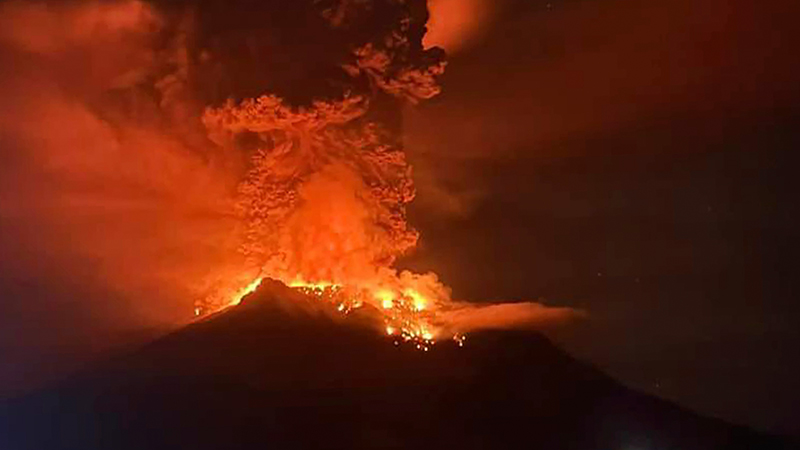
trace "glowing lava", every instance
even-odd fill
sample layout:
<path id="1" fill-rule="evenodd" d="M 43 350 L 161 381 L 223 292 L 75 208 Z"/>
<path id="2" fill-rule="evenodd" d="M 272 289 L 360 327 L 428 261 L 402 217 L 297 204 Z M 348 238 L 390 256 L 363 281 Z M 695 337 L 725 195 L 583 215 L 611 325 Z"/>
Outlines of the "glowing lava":
<path id="1" fill-rule="evenodd" d="M 328 281 L 308 282 L 298 278 L 286 283 L 290 287 L 304 294 L 334 305 L 336 310 L 345 315 L 369 305 L 381 313 L 386 335 L 394 337 L 399 341 L 412 343 L 418 349 L 426 351 L 434 344 L 439 330 L 433 323 L 436 314 L 425 312 L 426 299 L 420 293 L 410 288 L 395 291 L 386 288 L 376 289 L 363 288 L 359 289 L 349 288 L 337 283 Z M 232 296 L 229 306 L 239 304 L 245 296 L 255 291 L 260 285 L 264 278 L 258 278 Z M 461 345 L 463 341 L 463 335 L 455 334 L 452 338 Z"/>

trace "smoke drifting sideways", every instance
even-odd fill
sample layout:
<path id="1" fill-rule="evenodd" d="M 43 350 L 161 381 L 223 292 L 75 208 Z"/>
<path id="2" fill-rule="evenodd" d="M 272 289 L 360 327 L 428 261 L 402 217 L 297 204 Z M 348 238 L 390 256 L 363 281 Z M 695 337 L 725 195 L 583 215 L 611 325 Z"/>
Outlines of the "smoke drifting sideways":
<path id="1" fill-rule="evenodd" d="M 96 329 L 186 322 L 198 297 L 213 300 L 262 276 L 325 278 L 434 284 L 442 293 L 450 294 L 432 275 L 398 274 L 391 265 L 397 257 L 413 249 L 418 235 L 405 221 L 405 206 L 415 197 L 410 170 L 402 146 L 400 105 L 418 103 L 440 92 L 436 80 L 445 67 L 443 51 L 421 46 L 428 16 L 425 1 L 309 1 L 277 6 L 241 0 L 237 6 L 228 1 L 147 3 L 135 0 L 83 3 L 5 2 L 0 7 L 0 205 L 3 283 L 10 286 L 37 285 L 45 292 L 39 301 L 24 297 L 24 288 L 3 299 L 4 321 L 29 322 L 31 312 L 82 311 L 80 326 L 61 316 L 64 333 L 77 326 Z M 26 334 L 25 326 L 8 327 L 2 339 Z M 54 293 L 81 287 L 56 305 Z M 527 315 L 541 311 L 534 304 Z"/>

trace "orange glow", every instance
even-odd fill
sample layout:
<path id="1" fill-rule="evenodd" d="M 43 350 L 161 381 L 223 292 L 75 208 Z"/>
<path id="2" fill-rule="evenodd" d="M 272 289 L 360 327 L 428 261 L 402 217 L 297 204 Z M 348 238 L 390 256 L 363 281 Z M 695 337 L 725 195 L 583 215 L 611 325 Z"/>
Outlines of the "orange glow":
<path id="1" fill-rule="evenodd" d="M 381 302 L 381 306 L 385 309 L 391 309 L 394 305 L 394 301 L 395 295 L 390 290 L 383 290 L 377 291 L 376 296 Z"/>
<path id="2" fill-rule="evenodd" d="M 425 313 L 418 305 L 426 302 L 423 297 L 413 289 L 381 288 L 364 284 L 356 287 L 328 281 L 312 282 L 305 282 L 298 278 L 287 284 L 299 291 L 316 298 L 336 305 L 336 310 L 343 314 L 348 314 L 353 311 L 368 305 L 381 313 L 385 331 L 387 336 L 398 336 L 403 342 L 413 342 L 418 349 L 425 350 L 434 344 L 438 328 L 435 324 L 436 320 L 435 314 Z"/>
<path id="3" fill-rule="evenodd" d="M 425 310 L 427 302 L 419 293 L 412 289 L 406 289 L 404 292 L 405 296 L 409 297 L 413 302 L 413 306 L 415 310 L 420 311 Z"/>
<path id="4" fill-rule="evenodd" d="M 450 54 L 455 53 L 478 38 L 494 17 L 499 0 L 429 0 L 430 18 L 428 26 L 429 30 L 423 41 L 426 47 L 437 46 L 442 47 Z"/>
<path id="5" fill-rule="evenodd" d="M 259 287 L 261 283 L 263 278 L 258 278 L 237 292 L 233 297 L 229 305 L 235 305 L 240 303 L 245 296 L 254 292 Z"/>

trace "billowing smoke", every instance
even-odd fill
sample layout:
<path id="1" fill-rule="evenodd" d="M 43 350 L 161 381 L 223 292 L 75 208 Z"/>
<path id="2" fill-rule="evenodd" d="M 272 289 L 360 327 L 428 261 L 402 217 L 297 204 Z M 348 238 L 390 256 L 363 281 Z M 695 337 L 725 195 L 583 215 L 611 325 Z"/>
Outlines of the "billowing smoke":
<path id="1" fill-rule="evenodd" d="M 8 2 L 0 5 L 0 77 L 3 101 L 0 110 L 0 180 L 0 211 L 4 272 L 12 277 L 37 279 L 74 278 L 77 272 L 94 272 L 102 282 L 84 280 L 83 284 L 96 284 L 129 298 L 127 315 L 174 322 L 186 310 L 187 302 L 181 298 L 194 292 L 191 280 L 201 279 L 210 265 L 218 263 L 237 247 L 226 238 L 234 221 L 229 192 L 236 183 L 233 158 L 206 144 L 205 131 L 190 120 L 191 99 L 179 99 L 174 93 L 174 80 L 182 63 L 179 48 L 160 42 L 165 19 L 152 7 L 137 0 L 115 2 L 59 3 Z M 76 309 L 86 305 L 76 302 Z"/>
<path id="2" fill-rule="evenodd" d="M 146 319 L 173 321 L 194 309 L 185 299 L 200 299 L 196 313 L 220 308 L 261 277 L 277 278 L 289 284 L 349 286 L 378 307 L 429 314 L 441 309 L 443 315 L 426 317 L 426 323 L 461 328 L 529 324 L 540 309 L 526 309 L 525 319 L 504 319 L 514 306 L 492 311 L 493 320 L 477 321 L 473 307 L 451 302 L 449 290 L 432 274 L 419 275 L 394 269 L 393 263 L 416 246 L 417 233 L 406 221 L 406 208 L 415 196 L 411 171 L 403 149 L 401 108 L 439 94 L 438 79 L 445 67 L 443 50 L 423 47 L 428 12 L 425 0 L 312 0 L 275 4 L 248 0 L 192 2 L 122 0 L 68 4 L 15 2 L 0 5 L 0 61 L 4 100 L 0 112 L 0 155 L 6 163 L 0 171 L 0 224 L 6 232 L 3 244 L 13 256 L 2 261 L 21 273 L 40 269 L 42 259 L 51 261 L 51 270 L 71 276 L 69 267 L 90 265 L 104 287 L 128 299 L 126 314 L 134 311 Z"/>
<path id="3" fill-rule="evenodd" d="M 245 228 L 242 249 L 252 267 L 244 270 L 287 281 L 300 280 L 379 288 L 397 278 L 391 267 L 396 258 L 415 247 L 418 235 L 406 222 L 406 205 L 415 197 L 411 173 L 402 146 L 399 120 L 401 103 L 414 103 L 434 96 L 440 91 L 436 79 L 445 66 L 441 49 L 423 49 L 421 43 L 426 17 L 425 2 L 342 2 L 319 6 L 318 14 L 327 20 L 328 39 L 350 49 L 328 71 L 321 60 L 322 73 L 336 73 L 334 90 L 307 103 L 293 104 L 278 95 L 269 94 L 238 101 L 229 99 L 223 105 L 206 109 L 203 120 L 214 143 L 236 153 L 251 152 L 251 166 L 239 187 L 238 204 Z M 361 32 L 366 25 L 382 24 L 388 18 L 387 24 L 366 35 Z M 228 296 L 223 289 L 222 302 Z"/>

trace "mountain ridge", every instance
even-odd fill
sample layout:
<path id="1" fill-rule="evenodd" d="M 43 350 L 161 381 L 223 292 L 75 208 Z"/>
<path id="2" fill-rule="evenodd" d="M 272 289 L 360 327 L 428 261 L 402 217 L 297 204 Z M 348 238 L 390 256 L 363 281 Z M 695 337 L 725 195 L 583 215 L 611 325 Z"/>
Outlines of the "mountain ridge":
<path id="1" fill-rule="evenodd" d="M 535 331 L 486 331 L 471 334 L 462 348 L 452 341 L 440 341 L 427 353 L 375 331 L 369 308 L 344 317 L 327 304 L 269 280 L 240 304 L 176 331 L 130 353 L 120 355 L 57 386 L 0 404 L 0 449 L 17 449 L 252 448 L 427 448 L 656 449 L 796 449 L 792 443 L 718 420 L 702 417 L 679 406 L 628 389 L 590 365 L 570 357 Z"/>

